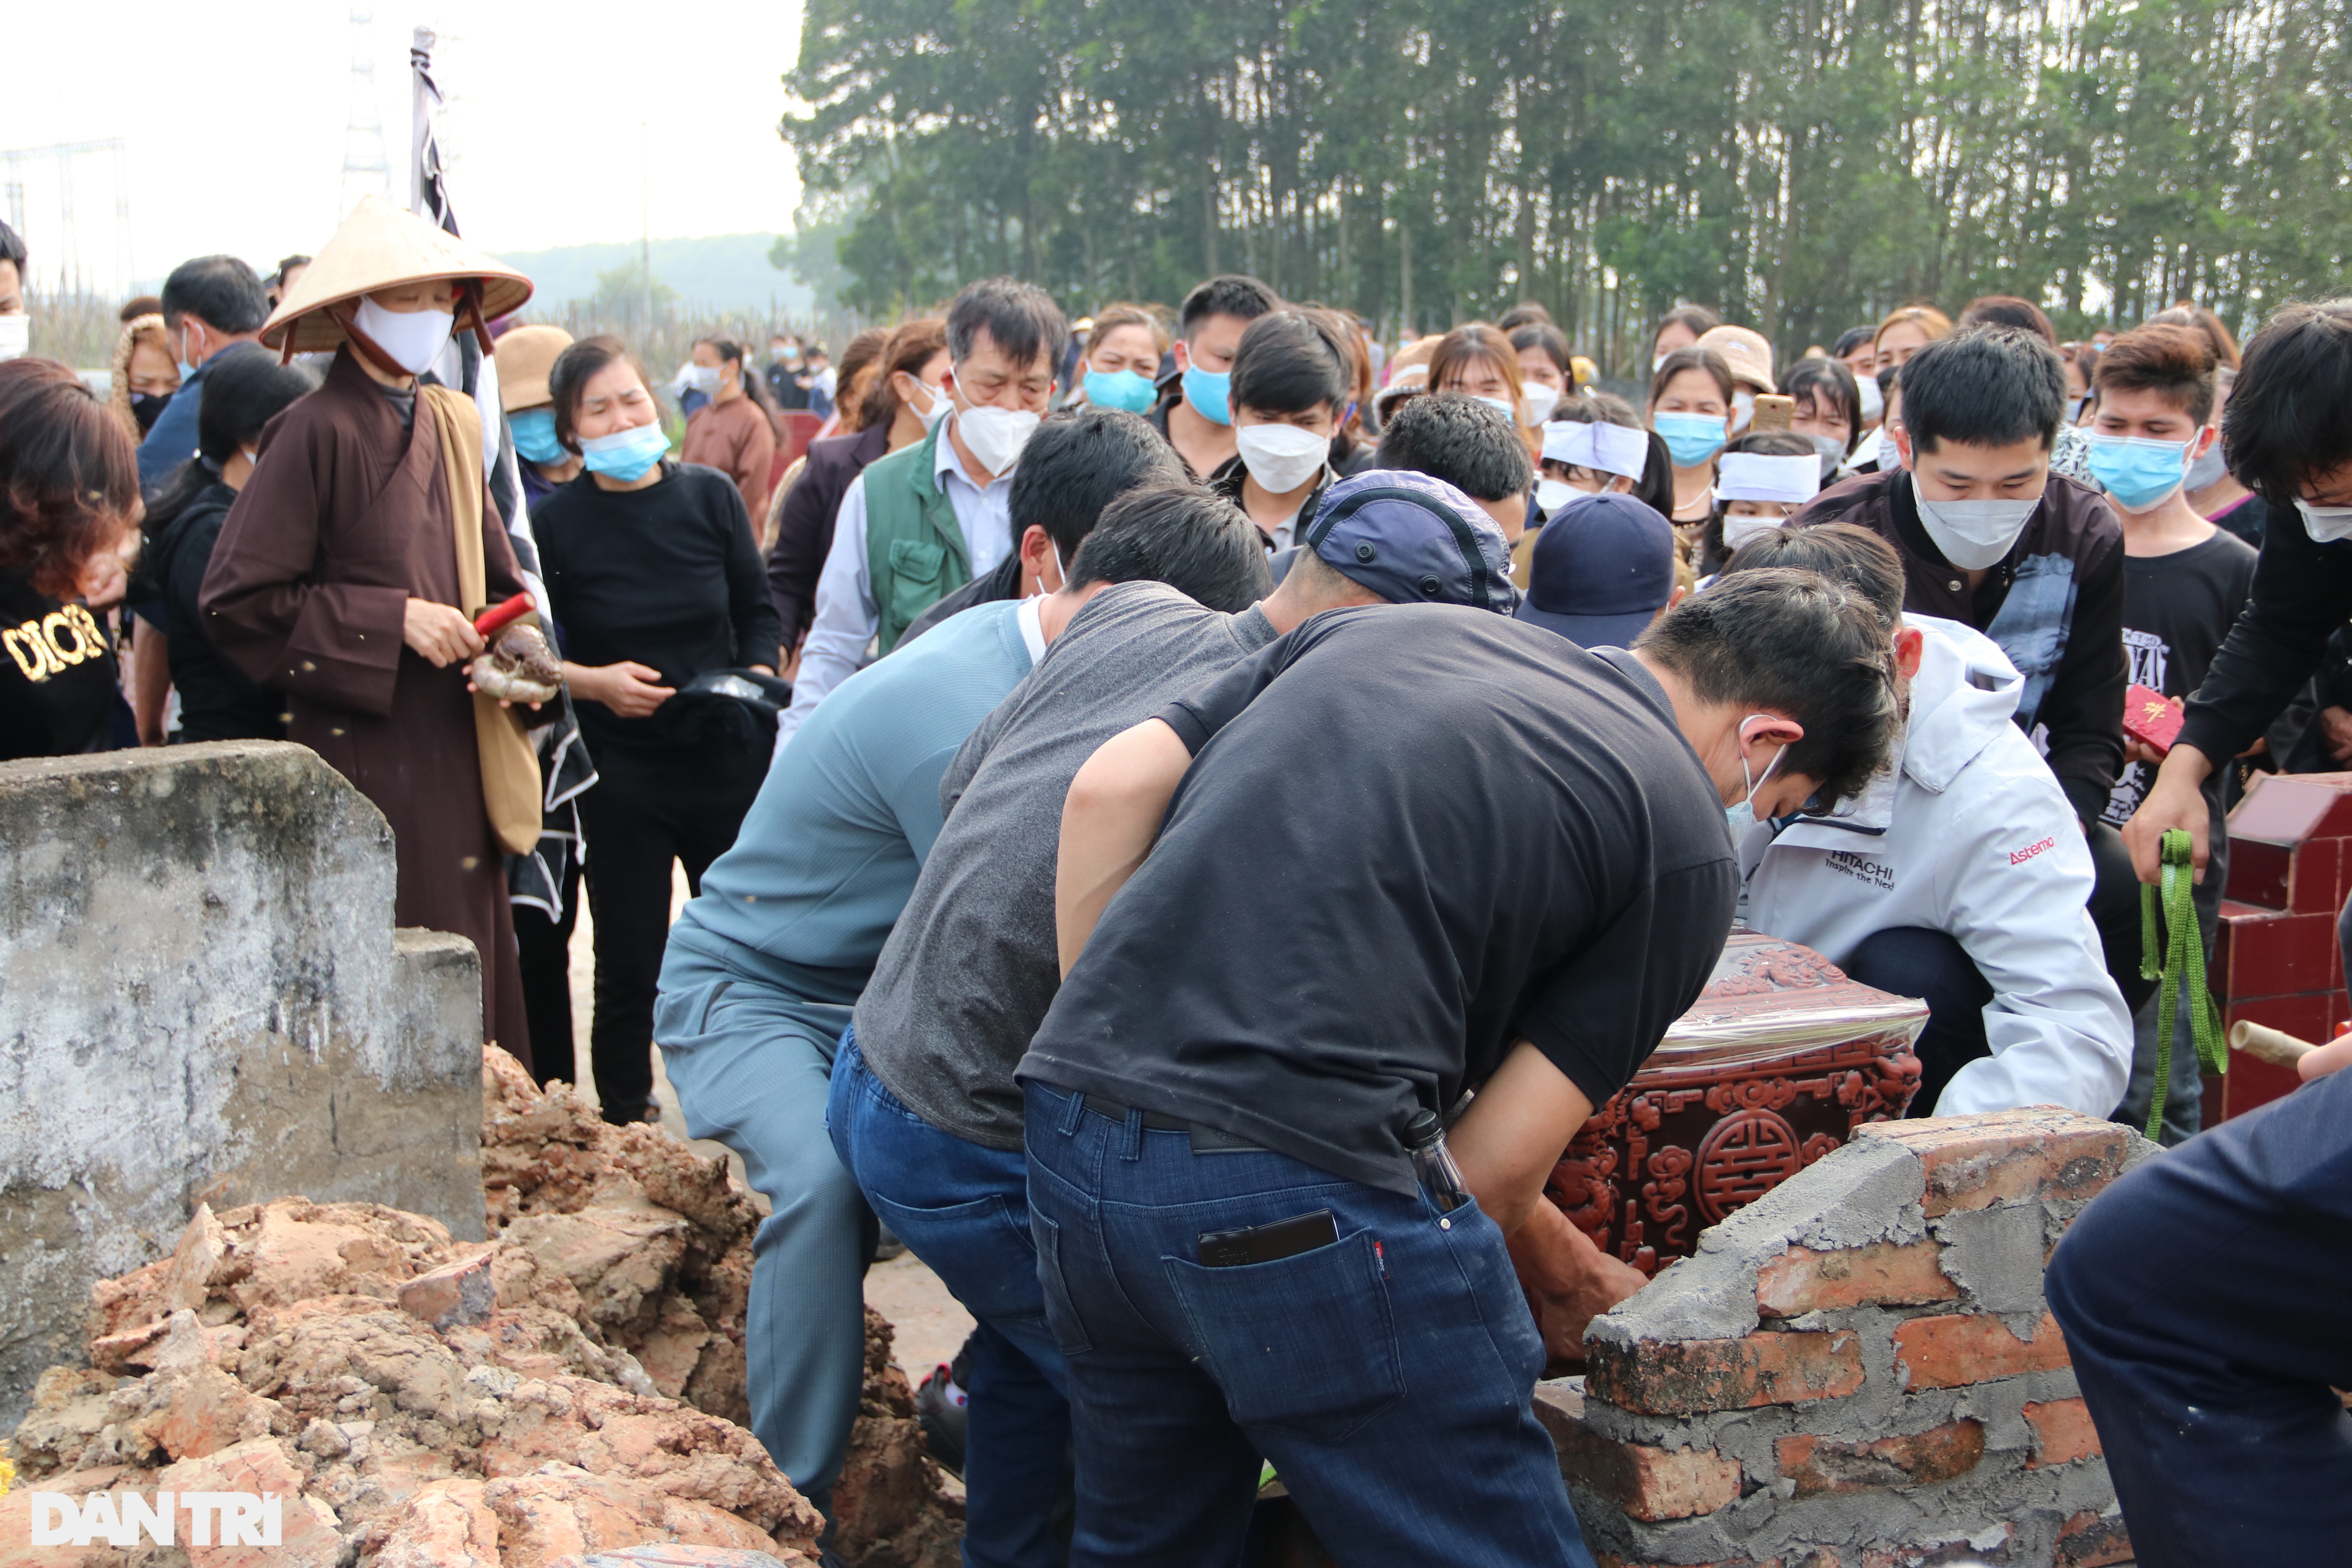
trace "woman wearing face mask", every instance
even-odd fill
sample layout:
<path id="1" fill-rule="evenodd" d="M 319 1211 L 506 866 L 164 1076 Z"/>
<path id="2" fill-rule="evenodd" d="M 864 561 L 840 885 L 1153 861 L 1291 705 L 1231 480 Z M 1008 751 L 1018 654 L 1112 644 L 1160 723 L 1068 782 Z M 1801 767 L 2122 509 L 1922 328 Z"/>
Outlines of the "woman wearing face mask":
<path id="1" fill-rule="evenodd" d="M 1736 388 L 1729 368 L 1719 354 L 1693 345 L 1669 353 L 1652 377 L 1647 405 L 1651 426 L 1666 444 L 1673 465 L 1673 507 L 1667 515 L 1679 525 L 1703 524 L 1712 513 L 1715 458 L 1730 438 Z"/>
<path id="2" fill-rule="evenodd" d="M 641 369 L 615 339 L 599 336 L 573 344 L 555 362 L 549 382 L 559 441 L 583 458 L 584 471 L 542 506 L 536 521 L 552 610 L 565 635 L 565 672 L 600 778 L 580 799 L 596 958 L 592 1051 L 602 1114 L 614 1123 L 652 1119 L 651 1026 L 675 861 L 698 892 L 702 871 L 731 844 L 764 774 L 773 731 L 751 745 L 714 745 L 689 725 L 707 699 L 677 697 L 698 677 L 732 669 L 772 676 L 777 661 L 777 620 L 737 489 L 716 469 L 669 461 L 656 406 Z"/>
<path id="3" fill-rule="evenodd" d="M 545 500 L 581 471 L 581 458 L 563 447 L 554 434 L 554 414 L 548 385 L 550 374 L 557 357 L 574 342 L 570 333 L 551 325 L 511 328 L 498 340 L 494 354 L 501 402 L 517 454 L 527 510 L 533 516 Z"/>
<path id="4" fill-rule="evenodd" d="M 841 500 L 853 480 L 873 461 L 922 440 L 950 411 L 950 400 L 943 387 L 950 368 L 944 320 L 929 316 L 906 322 L 894 330 L 881 353 L 875 377 L 860 408 L 858 431 L 812 442 L 802 472 L 784 497 L 767 567 L 771 598 L 780 618 L 779 644 L 793 659 L 814 616 L 816 587 L 832 544 Z"/>
<path id="5" fill-rule="evenodd" d="M 1612 394 L 1588 391 L 1581 398 L 1564 404 L 1544 430 L 1545 448 L 1538 469 L 1538 501 L 1548 518 L 1583 495 L 1610 491 L 1631 494 L 1663 515 L 1672 507 L 1673 466 L 1664 442 L 1648 428 L 1632 405 Z M 1583 434 L 1564 427 L 1585 424 L 1611 426 L 1626 435 Z M 1555 437 L 1560 440 L 1558 457 L 1552 454 Z"/>
<path id="6" fill-rule="evenodd" d="M 1521 377 L 1518 353 L 1496 328 L 1475 321 L 1454 329 L 1444 336 L 1431 358 L 1429 382 L 1432 390 L 1472 396 L 1498 409 L 1518 425 L 1532 458 L 1540 451 L 1540 418 L 1530 423 L 1528 390 Z M 1553 406 L 1546 403 L 1540 409 L 1548 418 Z"/>
<path id="7" fill-rule="evenodd" d="M 1857 384 L 1845 364 L 1832 358 L 1811 358 L 1790 365 L 1781 379 L 1783 393 L 1792 400 L 1791 431 L 1811 441 L 1822 463 L 1822 482 L 1831 482 L 1862 438 L 1864 428 L 1860 414 Z"/>
<path id="8" fill-rule="evenodd" d="M 679 461 L 715 468 L 730 477 L 743 502 L 747 520 L 764 518 L 776 451 L 775 426 L 760 377 L 748 373 L 747 352 L 740 342 L 709 336 L 694 343 L 685 381 L 710 400 L 688 423 L 681 446 Z"/>
<path id="9" fill-rule="evenodd" d="M 1717 311 L 1702 305 L 1684 304 L 1667 312 L 1660 320 L 1654 332 L 1650 347 L 1650 361 L 1654 374 L 1671 353 L 1696 345 L 1703 334 L 1723 324 Z"/>
<path id="10" fill-rule="evenodd" d="M 1156 377 L 1168 343 L 1167 334 L 1156 318 L 1141 306 L 1117 302 L 1097 312 L 1085 345 L 1078 400 L 1087 405 L 1139 414 L 1148 413 L 1158 398 Z"/>
<path id="11" fill-rule="evenodd" d="M 1780 528 L 1820 490 L 1819 458 L 1811 438 L 1787 431 L 1747 434 L 1727 446 L 1719 460 L 1715 507 L 1700 540 L 1696 569 L 1702 579 L 1719 572 L 1729 556 L 1752 540 Z"/>
<path id="12" fill-rule="evenodd" d="M 468 663 L 486 649 L 472 616 L 523 592 L 510 541 L 483 477 L 479 412 L 461 395 L 419 382 L 462 325 L 488 351 L 486 320 L 519 309 L 531 294 L 529 279 L 425 220 L 371 195 L 360 203 L 262 326 L 265 348 L 335 353 L 319 391 L 292 404 L 268 429 L 259 463 L 231 506 L 199 594 L 199 613 L 222 656 L 285 699 L 288 738 L 310 746 L 384 812 L 397 849 L 396 923 L 464 934 L 481 954 L 485 1035 L 529 1064 L 530 1053 L 503 859 L 535 848 L 541 826 L 541 779 L 518 715 L 469 690 Z"/>
<path id="13" fill-rule="evenodd" d="M 237 344 L 222 353 L 208 370 L 199 419 L 199 452 L 170 479 L 149 510 L 146 527 L 152 542 L 142 569 L 160 588 L 162 626 L 168 649 L 169 684 L 180 693 L 179 741 L 284 740 L 286 702 L 219 655 L 197 608 L 200 590 L 231 507 L 251 476 L 263 426 L 293 402 L 317 389 L 320 377 L 307 364 L 278 365 L 277 357 L 257 344 Z M 163 691 L 142 688 L 139 716 L 142 740 L 161 740 Z"/>
<path id="14" fill-rule="evenodd" d="M 1571 353 L 1564 336 L 1549 322 L 1536 322 L 1521 326 L 1509 334 L 1517 356 L 1522 385 L 1520 417 L 1522 424 L 1537 429 L 1554 418 L 1556 409 L 1575 398 L 1577 388 Z"/>
<path id="15" fill-rule="evenodd" d="M 163 318 L 158 313 L 135 317 L 124 325 L 113 353 L 109 404 L 131 431 L 134 441 L 142 439 L 180 385 L 180 375 L 169 346 Z"/>

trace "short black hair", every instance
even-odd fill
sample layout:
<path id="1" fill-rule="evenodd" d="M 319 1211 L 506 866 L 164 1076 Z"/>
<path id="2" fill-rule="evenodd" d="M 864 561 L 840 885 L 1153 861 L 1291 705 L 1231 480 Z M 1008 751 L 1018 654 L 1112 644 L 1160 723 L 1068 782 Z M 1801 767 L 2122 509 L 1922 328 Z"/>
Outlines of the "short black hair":
<path id="1" fill-rule="evenodd" d="M 1295 415 L 1328 405 L 1336 412 L 1347 403 L 1353 381 L 1351 355 L 1328 312 L 1283 309 L 1258 317 L 1244 330 L 1231 365 L 1230 401 L 1232 407 L 1269 415 Z"/>
<path id="2" fill-rule="evenodd" d="M 1850 367 L 1838 359 L 1805 358 L 1789 366 L 1780 378 L 1782 393 L 1797 403 L 1811 401 L 1818 411 L 1825 401 L 1850 423 L 1846 449 L 1850 455 L 1864 435 L 1857 383 Z"/>
<path id="3" fill-rule="evenodd" d="M 271 280 L 280 288 L 284 287 L 287 271 L 299 267 L 307 267 L 314 260 L 310 255 L 297 253 L 280 258 Z"/>
<path id="4" fill-rule="evenodd" d="M 1534 467 L 1515 420 L 1477 399 L 1458 394 L 1427 393 L 1413 397 L 1396 409 L 1384 428 L 1373 462 L 1377 468 L 1421 472 L 1444 480 L 1479 500 L 1496 501 L 1525 493 L 1534 483 Z"/>
<path id="5" fill-rule="evenodd" d="M 2054 348 L 2031 331 L 2002 327 L 1979 327 L 1960 331 L 1925 344 L 1902 364 L 1902 422 L 1916 452 L 1932 452 L 1945 440 L 1983 447 L 2007 447 L 2033 437 L 2047 451 L 2053 444 L 2067 396 L 2063 367 Z"/>
<path id="6" fill-rule="evenodd" d="M 2273 314 L 2248 343 L 2222 416 L 2223 439 L 2231 471 L 2251 490 L 2263 497 L 2274 517 L 2294 525 L 2294 504 L 2308 483 L 2352 462 L 2352 424 L 2343 411 L 2352 405 L 2352 297 L 2324 301 L 2290 303 Z"/>
<path id="7" fill-rule="evenodd" d="M 1027 366 L 1043 358 L 1050 362 L 1068 335 L 1062 309 L 1041 288 L 1005 277 L 996 277 L 970 283 L 952 300 L 946 315 L 947 340 L 951 361 L 960 365 L 971 355 L 980 331 L 985 328 L 994 346 L 1016 364 Z"/>
<path id="8" fill-rule="evenodd" d="M 1875 605 L 1861 593 L 1814 573 L 1776 566 L 1740 573 L 1709 585 L 1651 624 L 1633 647 L 1678 673 L 1702 701 L 1785 713 L 1803 727 L 1803 738 L 1789 748 L 1783 768 L 1821 781 L 1808 810 L 1829 811 L 1866 786 L 1890 762 L 1896 722 L 1895 674 L 1888 627 Z"/>
<path id="9" fill-rule="evenodd" d="M 573 426 L 585 384 L 616 360 L 628 363 L 650 397 L 654 384 L 641 361 L 614 334 L 598 334 L 573 342 L 562 351 L 550 369 L 548 385 L 554 414 L 554 433 L 560 445 L 576 456 L 583 452 Z"/>
<path id="10" fill-rule="evenodd" d="M 2016 296 L 1988 295 L 1976 298 L 1963 310 L 1957 324 L 1962 328 L 1977 326 L 2005 326 L 2031 331 L 2054 347 L 2059 339 L 2045 311 L 2031 301 Z"/>
<path id="11" fill-rule="evenodd" d="M 1045 420 L 1022 449 L 1007 498 L 1012 531 L 1016 543 L 1032 525 L 1044 528 L 1067 563 L 1097 523 L 1106 509 L 1122 493 L 1144 484 L 1179 482 L 1186 479 L 1182 463 L 1164 438 L 1139 416 L 1113 409 L 1087 407 L 1061 412 Z"/>
<path id="12" fill-rule="evenodd" d="M 0 261 L 11 262 L 17 268 L 20 285 L 27 283 L 23 272 L 28 260 L 28 252 L 25 242 L 16 230 L 4 220 L 0 220 Z"/>
<path id="13" fill-rule="evenodd" d="M 1072 583 L 1155 581 L 1167 583 L 1210 609 L 1235 614 L 1268 595 L 1274 585 L 1262 534 L 1240 508 L 1188 479 L 1147 484 L 1123 495 L 1110 504 L 1069 565 Z"/>
<path id="14" fill-rule="evenodd" d="M 162 305 L 167 326 L 176 328 L 183 314 L 193 313 L 226 335 L 256 332 L 266 321 L 269 309 L 264 284 L 249 265 L 234 256 L 214 255 L 184 261 L 171 271 L 162 292 Z"/>
<path id="15" fill-rule="evenodd" d="M 2200 428 L 2210 420 L 2217 395 L 2217 358 L 2208 336 L 2193 325 L 2156 322 L 2142 325 L 2118 336 L 2098 357 L 2090 378 L 2092 402 L 2096 406 L 2105 392 L 2151 391 L 2161 395 Z"/>
<path id="16" fill-rule="evenodd" d="M 1179 309 L 1178 337 L 1189 343 L 1200 323 L 1210 316 L 1226 315 L 1246 322 L 1282 308 L 1282 300 L 1276 291 L 1256 278 L 1243 274 L 1227 274 L 1213 278 L 1196 286 L 1185 297 Z"/>
<path id="17" fill-rule="evenodd" d="M 1904 568 L 1893 547 L 1875 531 L 1847 522 L 1829 522 L 1812 526 L 1774 529 L 1741 547 L 1721 566 L 1717 577 L 1765 568 L 1787 568 L 1811 572 L 1856 592 L 1880 615 L 1891 637 L 1901 626 L 1906 586 Z"/>
<path id="18" fill-rule="evenodd" d="M 1843 361 L 1863 344 L 1874 342 L 1877 330 L 1875 322 L 1848 329 L 1840 334 L 1832 352 L 1832 357 Z"/>
<path id="19" fill-rule="evenodd" d="M 256 343 L 237 343 L 208 361 L 198 416 L 198 450 L 216 462 L 225 461 L 247 443 L 257 438 L 263 427 L 288 405 L 319 386 L 321 377 L 310 364 L 280 364 L 278 354 Z"/>
<path id="20" fill-rule="evenodd" d="M 1653 331 L 1651 345 L 1654 355 L 1657 340 L 1668 326 L 1679 324 L 1692 331 L 1695 337 L 1699 337 L 1723 324 L 1720 315 L 1711 308 L 1696 304 L 1685 304 L 1669 310 L 1660 317 Z"/>

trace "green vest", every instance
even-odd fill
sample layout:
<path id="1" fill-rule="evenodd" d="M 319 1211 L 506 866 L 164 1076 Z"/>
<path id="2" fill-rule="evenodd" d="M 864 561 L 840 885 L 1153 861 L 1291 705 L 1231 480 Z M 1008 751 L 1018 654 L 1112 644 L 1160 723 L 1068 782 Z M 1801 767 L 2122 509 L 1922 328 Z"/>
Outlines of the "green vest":
<path id="1" fill-rule="evenodd" d="M 933 473 L 937 447 L 947 426 L 943 420 L 921 443 L 872 462 L 864 471 L 870 593 L 878 614 L 877 650 L 887 655 L 910 624 L 934 603 L 971 580 L 968 546 L 950 499 Z"/>

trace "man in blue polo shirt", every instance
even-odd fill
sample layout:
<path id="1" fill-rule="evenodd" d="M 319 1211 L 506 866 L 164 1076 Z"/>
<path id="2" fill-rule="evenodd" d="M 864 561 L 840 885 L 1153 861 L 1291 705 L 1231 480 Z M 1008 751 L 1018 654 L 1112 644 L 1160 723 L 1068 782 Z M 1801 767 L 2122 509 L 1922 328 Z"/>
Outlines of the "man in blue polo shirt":
<path id="1" fill-rule="evenodd" d="M 838 1470 L 857 1406 L 863 1356 L 858 1197 L 825 1136 L 824 1111 L 835 1044 L 942 824 L 940 777 L 965 738 L 1019 681 L 1080 607 L 1109 583 L 1163 576 L 1167 543 L 1146 530 L 1113 528 L 1087 552 L 1102 510 L 1127 489 L 1183 482 L 1182 472 L 1150 427 L 1132 415 L 1093 410 L 1048 422 L 1034 438 L 1009 501 L 1017 537 L 1041 528 L 1054 543 L 1032 596 L 978 606 L 846 681 L 772 769 L 730 851 L 714 863 L 670 934 L 655 1025 L 667 1072 L 693 1135 L 721 1139 L 743 1156 L 750 1181 L 772 1205 L 757 1236 L 746 1341 L 752 1427 L 781 1468 L 823 1508 Z M 1177 585 L 1210 593 L 1194 570 L 1178 572 Z"/>

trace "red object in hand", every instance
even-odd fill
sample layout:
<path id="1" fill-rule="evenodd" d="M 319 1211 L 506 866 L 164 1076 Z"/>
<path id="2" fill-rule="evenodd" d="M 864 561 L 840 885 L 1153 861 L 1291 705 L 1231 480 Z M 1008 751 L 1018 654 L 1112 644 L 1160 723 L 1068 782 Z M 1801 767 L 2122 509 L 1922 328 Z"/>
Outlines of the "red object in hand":
<path id="1" fill-rule="evenodd" d="M 2183 726 L 2185 716 L 2183 706 L 2144 686 L 2134 682 L 2128 689 L 2124 717 L 2124 730 L 2135 739 L 2143 742 L 2161 755 L 2168 753 Z"/>
<path id="2" fill-rule="evenodd" d="M 478 634 L 487 639 L 501 628 L 533 612 L 535 605 L 529 593 L 522 593 L 481 612 L 475 619 L 474 625 Z"/>

